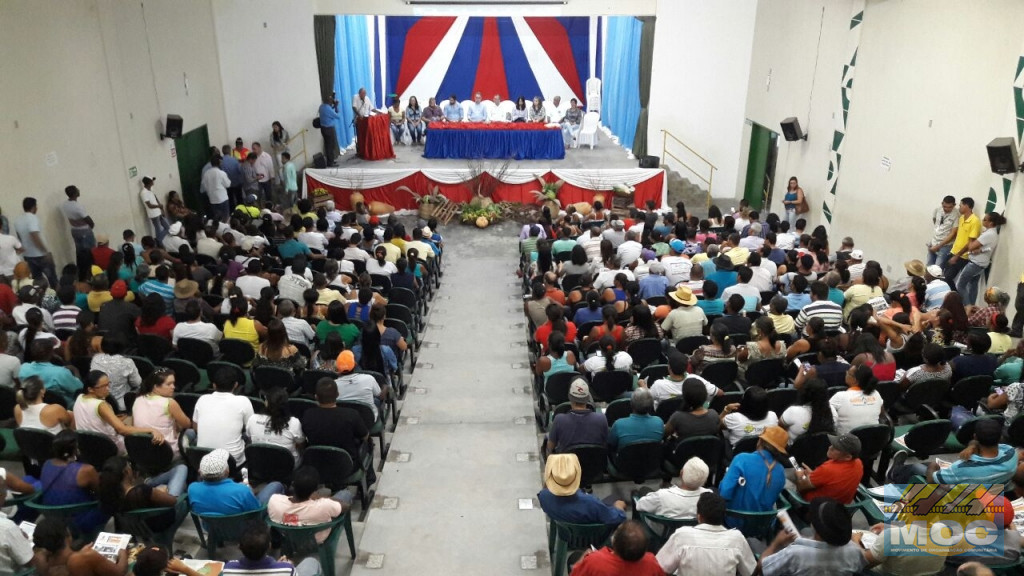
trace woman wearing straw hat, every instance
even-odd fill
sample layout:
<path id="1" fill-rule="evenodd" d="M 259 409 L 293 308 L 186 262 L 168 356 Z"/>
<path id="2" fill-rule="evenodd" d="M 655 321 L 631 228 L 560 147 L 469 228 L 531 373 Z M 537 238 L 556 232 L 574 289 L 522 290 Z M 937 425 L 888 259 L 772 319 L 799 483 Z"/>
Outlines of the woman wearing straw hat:
<path id="1" fill-rule="evenodd" d="M 538 494 L 538 499 L 543 510 L 552 520 L 577 524 L 596 524 L 617 525 L 626 520 L 626 503 L 619 499 L 611 505 L 606 504 L 596 497 L 580 490 L 582 472 L 580 462 L 575 454 L 553 454 L 547 458 L 544 473 L 544 487 Z"/>

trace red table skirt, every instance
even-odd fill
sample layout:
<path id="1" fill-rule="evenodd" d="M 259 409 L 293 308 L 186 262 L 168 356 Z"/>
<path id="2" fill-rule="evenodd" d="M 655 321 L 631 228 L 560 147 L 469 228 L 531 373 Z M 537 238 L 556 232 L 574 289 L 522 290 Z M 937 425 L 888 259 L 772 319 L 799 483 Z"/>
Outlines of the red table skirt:
<path id="1" fill-rule="evenodd" d="M 379 114 L 364 118 L 357 118 L 356 123 L 356 131 L 357 135 L 356 150 L 357 156 L 366 160 L 379 160 L 396 158 L 391 141 L 390 124 L 389 116 L 385 114 Z"/>

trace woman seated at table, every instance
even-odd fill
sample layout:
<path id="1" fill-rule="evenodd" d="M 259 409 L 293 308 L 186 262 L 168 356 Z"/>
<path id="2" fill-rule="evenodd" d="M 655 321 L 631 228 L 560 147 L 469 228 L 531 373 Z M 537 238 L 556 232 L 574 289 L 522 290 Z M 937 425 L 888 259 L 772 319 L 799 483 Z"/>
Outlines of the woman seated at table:
<path id="1" fill-rule="evenodd" d="M 545 109 L 539 96 L 535 96 L 532 101 L 532 105 L 529 110 L 529 122 L 544 123 L 548 121 L 548 117 L 546 109 Z"/>
<path id="2" fill-rule="evenodd" d="M 151 428 L 143 428 L 126 425 L 114 412 L 112 405 L 107 401 L 107 397 L 110 393 L 110 380 L 106 373 L 96 370 L 89 372 L 84 384 L 83 392 L 77 399 L 74 405 L 74 416 L 77 429 L 99 433 L 111 439 L 117 446 L 119 453 L 125 454 L 124 435 L 139 433 L 153 435 L 153 442 L 157 444 L 164 442 L 164 436 L 158 430 Z"/>
<path id="3" fill-rule="evenodd" d="M 515 107 L 511 113 L 510 120 L 512 122 L 527 122 L 529 119 L 529 111 L 525 100 L 523 96 L 518 96 Z"/>
<path id="4" fill-rule="evenodd" d="M 400 108 L 400 101 L 398 97 L 394 97 L 388 110 L 390 121 L 391 132 L 395 143 L 399 143 L 406 126 L 406 121 L 404 112 Z"/>
<path id="5" fill-rule="evenodd" d="M 40 478 L 42 485 L 41 504 L 49 506 L 63 506 L 96 501 L 95 495 L 99 486 L 99 474 L 93 466 L 78 461 L 78 443 L 76 433 L 70 430 L 65 430 L 57 434 L 53 441 L 51 448 L 52 457 L 43 464 Z M 87 534 L 94 532 L 107 523 L 108 517 L 98 507 L 76 515 L 71 522 L 79 532 Z"/>

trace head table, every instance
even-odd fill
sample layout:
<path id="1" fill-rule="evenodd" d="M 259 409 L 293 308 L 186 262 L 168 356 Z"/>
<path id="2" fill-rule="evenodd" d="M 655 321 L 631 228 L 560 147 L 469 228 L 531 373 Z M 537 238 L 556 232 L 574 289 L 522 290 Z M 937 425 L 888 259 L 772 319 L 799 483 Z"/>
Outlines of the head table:
<path id="1" fill-rule="evenodd" d="M 428 127 L 423 157 L 428 158 L 471 159 L 483 158 L 494 159 L 564 159 L 565 153 L 561 128 L 541 123 L 510 123 L 432 122 Z"/>

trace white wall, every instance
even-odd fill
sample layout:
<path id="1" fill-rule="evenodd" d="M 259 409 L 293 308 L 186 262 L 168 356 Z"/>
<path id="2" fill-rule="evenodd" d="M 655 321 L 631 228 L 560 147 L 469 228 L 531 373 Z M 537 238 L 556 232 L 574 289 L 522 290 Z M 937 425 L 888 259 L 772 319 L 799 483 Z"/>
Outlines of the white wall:
<path id="1" fill-rule="evenodd" d="M 320 103 L 320 91 L 313 31 L 313 4 L 311 0 L 295 1 L 284 3 L 271 0 L 218 0 L 212 4 L 228 133 L 211 137 L 212 144 L 233 144 L 235 137 L 242 137 L 247 146 L 254 141 L 260 141 L 267 149 L 272 121 L 279 121 L 294 138 L 303 130 L 307 130 L 305 141 L 308 163 L 312 163 L 312 154 L 322 151 L 322 138 L 310 125 Z M 296 164 L 301 166 L 302 139 L 289 146 Z"/>
<path id="2" fill-rule="evenodd" d="M 492 6 L 479 3 L 464 7 L 455 5 L 410 5 L 404 0 L 313 0 L 315 5 L 314 9 L 316 14 L 353 14 L 422 16 L 458 15 L 489 16 L 587 16 L 610 15 L 654 15 L 659 0 L 568 0 L 562 4 L 542 5 L 516 5 L 497 2 Z M 676 0 L 663 0 L 662 4 Z"/>
<path id="3" fill-rule="evenodd" d="M 718 168 L 714 175 L 713 194 L 717 197 L 729 197 L 742 190 L 743 176 L 739 172 L 741 156 L 747 153 L 742 148 L 745 108 L 758 0 L 745 0 L 737 2 L 705 2 L 698 0 L 662 0 L 658 5 L 653 64 L 648 137 L 648 149 L 652 155 L 661 155 L 663 128 L 673 134 L 706 158 Z M 675 170 L 672 160 L 662 160 Z"/>
<path id="4" fill-rule="evenodd" d="M 137 193 L 142 175 L 156 176 L 158 192 L 179 188 L 171 140 L 160 141 L 158 124 L 168 112 L 183 116 L 186 130 L 208 123 L 211 135 L 224 132 L 223 108 L 209 0 L 133 4 L 107 0 L 86 0 L 75 2 L 13 0 L 0 3 L 0 115 L 0 173 L 4 177 L 5 191 L 0 200 L 4 213 L 13 217 L 21 213 L 22 196 L 36 196 L 46 239 L 59 265 L 72 260 L 73 245 L 58 206 L 64 200 L 63 187 L 76 184 L 99 230 L 119 240 L 122 229 L 132 226 L 140 235 L 149 231 Z M 128 168 L 138 167 L 138 177 L 128 177 Z"/>

